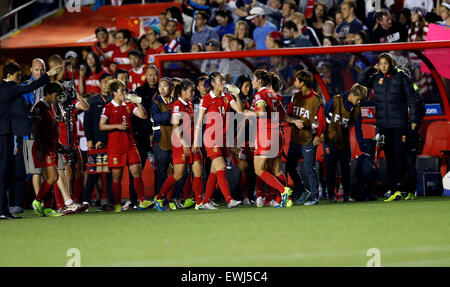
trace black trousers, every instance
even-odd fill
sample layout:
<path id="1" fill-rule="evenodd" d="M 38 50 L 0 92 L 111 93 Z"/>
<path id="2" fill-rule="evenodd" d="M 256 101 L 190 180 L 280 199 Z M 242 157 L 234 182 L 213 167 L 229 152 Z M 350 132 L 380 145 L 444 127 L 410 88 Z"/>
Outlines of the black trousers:
<path id="1" fill-rule="evenodd" d="M 11 165 L 12 161 L 14 144 L 12 135 L 0 135 L 0 215 L 9 215 L 9 208 L 7 192 L 9 190 L 11 183 Z"/>
<path id="2" fill-rule="evenodd" d="M 25 184 L 27 176 L 25 168 L 24 156 L 23 151 L 23 136 L 17 136 L 16 141 L 16 149 L 17 153 L 13 157 L 13 162 L 14 168 L 12 169 L 14 173 L 11 179 L 12 183 L 10 187 L 9 198 L 9 202 L 10 206 L 19 206 L 23 208 L 24 202 Z"/>
<path id="3" fill-rule="evenodd" d="M 83 202 L 90 202 L 92 195 L 93 190 L 98 180 L 102 175 L 100 174 L 88 174 L 87 181 L 86 179 L 86 184 L 83 191 L 83 196 L 82 198 Z M 114 197 L 112 189 L 112 175 L 111 173 L 107 173 L 106 178 L 106 189 L 108 198 L 108 202 L 111 204 L 115 204 L 114 199 Z"/>
<path id="4" fill-rule="evenodd" d="M 387 170 L 389 180 L 388 185 L 389 189 L 393 192 L 397 191 L 401 191 L 403 174 L 403 163 L 405 158 L 406 144 L 405 146 L 407 132 L 407 128 L 398 127 L 400 128 L 383 128 L 379 129 L 380 133 L 385 135 L 384 151 L 386 156 Z"/>
<path id="5" fill-rule="evenodd" d="M 412 193 L 416 192 L 417 186 L 417 178 L 416 159 L 418 152 L 420 137 L 418 127 L 413 131 L 409 129 L 408 134 L 406 140 L 406 149 L 405 153 L 407 168 L 407 192 Z"/>
<path id="6" fill-rule="evenodd" d="M 339 163 L 341 170 L 341 175 L 343 188 L 344 192 L 344 196 L 348 197 L 350 195 L 351 179 L 350 168 L 351 154 L 351 150 L 346 151 L 342 151 L 338 149 L 332 145 L 325 145 L 325 154 L 327 174 L 326 173 L 327 187 L 327 191 L 331 200 L 335 195 L 336 180 L 337 164 Z M 329 152 L 327 155 L 327 148 L 329 148 Z"/>

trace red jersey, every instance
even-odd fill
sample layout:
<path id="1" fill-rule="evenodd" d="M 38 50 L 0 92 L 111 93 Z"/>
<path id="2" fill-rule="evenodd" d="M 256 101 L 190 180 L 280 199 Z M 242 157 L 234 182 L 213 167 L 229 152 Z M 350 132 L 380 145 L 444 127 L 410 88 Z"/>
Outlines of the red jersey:
<path id="1" fill-rule="evenodd" d="M 177 116 L 183 122 L 178 124 L 183 128 L 183 137 L 188 143 L 192 145 L 194 136 L 194 110 L 193 105 L 191 101 L 187 102 L 180 98 L 175 102 L 172 107 L 172 119 Z M 181 147 L 181 143 L 178 142 L 178 138 L 175 134 L 172 140 L 172 143 L 174 139 L 177 143 L 172 145 Z M 186 133 L 191 133 L 187 136 Z"/>
<path id="2" fill-rule="evenodd" d="M 229 94 L 222 93 L 220 97 L 215 96 L 212 90 L 208 94 L 203 97 L 200 104 L 200 108 L 206 111 L 207 122 L 206 127 L 207 132 L 213 125 L 214 127 L 215 120 L 208 120 L 209 115 L 212 119 L 216 118 L 211 115 L 211 113 L 218 113 L 222 118 L 222 123 L 221 127 L 223 136 L 225 138 L 227 128 L 226 117 L 226 112 L 229 112 L 231 107 L 231 103 L 236 100 Z M 215 131 L 211 138 L 213 141 L 215 138 Z"/>
<path id="3" fill-rule="evenodd" d="M 51 105 L 42 99 L 33 107 L 32 112 L 33 118 L 40 120 L 39 126 L 33 128 L 39 130 L 39 136 L 35 141 L 40 143 L 36 146 L 45 149 L 40 152 L 47 153 L 55 153 L 57 152 L 59 133 L 59 126 L 53 109 Z"/>
<path id="4" fill-rule="evenodd" d="M 117 64 L 116 70 L 121 69 L 128 71 L 128 70 L 132 69 L 128 56 L 128 53 L 132 50 L 131 46 L 129 49 L 124 52 L 121 52 L 119 48 L 117 48 L 114 50 L 110 59 L 113 62 Z"/>
<path id="5" fill-rule="evenodd" d="M 70 137 L 71 147 L 75 148 L 78 146 L 79 142 L 79 137 L 77 134 L 76 128 L 77 122 L 77 117 L 78 113 L 77 109 L 76 109 L 72 111 L 72 117 L 71 115 L 72 123 L 70 129 Z M 67 132 L 66 128 L 67 126 L 65 122 L 59 121 L 58 121 L 60 133 L 59 134 L 59 141 L 62 145 L 66 146 L 67 144 Z M 74 104 L 76 108 L 78 104 L 79 103 L 77 99 Z"/>
<path id="6" fill-rule="evenodd" d="M 271 119 L 273 118 L 279 121 L 279 117 L 276 113 L 280 112 L 280 107 L 282 104 L 278 95 L 272 92 L 268 88 L 263 87 L 255 94 L 254 99 L 254 107 L 255 111 L 259 110 L 258 104 L 264 103 L 266 115 L 264 118 L 258 118 L 258 126 L 262 124 L 262 127 L 273 128 L 278 128 L 280 123 L 273 123 Z"/>
<path id="7" fill-rule="evenodd" d="M 156 54 L 166 53 L 165 52 L 163 44 L 156 49 L 149 48 L 146 52 L 145 55 L 144 64 L 150 64 L 154 63 L 154 59 L 152 56 Z"/>
<path id="8" fill-rule="evenodd" d="M 99 79 L 102 74 L 106 72 L 102 69 L 98 75 L 95 71 L 91 72 L 90 76 L 84 80 L 85 88 L 85 94 L 88 95 L 88 94 L 95 95 L 99 94 L 101 92 Z"/>
<path id="9" fill-rule="evenodd" d="M 135 91 L 138 87 L 142 86 L 145 82 L 146 81 L 145 74 L 144 66 L 142 65 L 138 70 L 130 69 L 129 72 L 129 80 L 128 89 Z"/>
<path id="10" fill-rule="evenodd" d="M 92 46 L 92 50 L 99 56 L 99 58 L 103 66 L 103 62 L 109 59 L 112 55 L 114 50 L 118 48 L 113 43 L 109 44 L 106 48 L 103 49 L 100 45 L 97 45 L 100 43 L 97 43 Z M 103 52 L 107 58 L 103 57 L 102 53 L 100 52 Z"/>
<path id="11" fill-rule="evenodd" d="M 129 102 L 122 102 L 122 105 L 120 107 L 113 99 L 110 103 L 106 104 L 103 110 L 101 117 L 107 118 L 107 124 L 127 124 L 129 128 L 125 131 L 116 129 L 108 132 L 108 151 L 121 152 L 127 151 L 136 146 L 135 141 L 133 136 L 132 123 L 132 116 L 134 112 L 137 107 L 133 104 Z"/>

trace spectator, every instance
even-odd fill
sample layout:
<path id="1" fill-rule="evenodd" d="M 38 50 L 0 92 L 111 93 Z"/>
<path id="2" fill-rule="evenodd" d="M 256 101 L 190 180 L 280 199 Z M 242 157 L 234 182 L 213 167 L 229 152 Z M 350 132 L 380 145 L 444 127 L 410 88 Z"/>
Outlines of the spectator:
<path id="1" fill-rule="evenodd" d="M 105 65 L 105 61 L 111 57 L 113 52 L 116 48 L 115 44 L 109 42 L 109 38 L 110 38 L 109 34 L 106 28 L 104 27 L 98 27 L 95 31 L 95 33 L 97 41 L 92 47 L 92 51 L 93 51 L 100 57 L 100 61 Z"/>
<path id="2" fill-rule="evenodd" d="M 168 23 L 168 19 L 169 19 L 166 14 L 166 12 L 162 12 L 159 16 L 159 23 L 160 23 L 159 27 L 160 33 L 159 32 L 160 37 L 166 37 L 167 35 L 166 27 Z"/>
<path id="3" fill-rule="evenodd" d="M 411 10 L 404 8 L 398 13 L 398 22 L 405 26 L 408 30 L 410 28 L 411 24 Z"/>
<path id="4" fill-rule="evenodd" d="M 153 63 L 154 59 L 153 59 L 152 55 L 156 54 L 165 53 L 164 47 L 161 43 L 159 39 L 160 35 L 160 30 L 157 26 L 153 25 L 147 30 L 146 35 L 145 35 L 149 45 L 149 47 L 145 54 L 144 62 L 145 64 L 149 64 Z"/>
<path id="5" fill-rule="evenodd" d="M 218 24 L 215 28 L 214 28 L 219 36 L 220 40 L 225 34 L 234 34 L 235 26 L 233 19 L 232 14 L 230 10 L 218 10 L 216 14 L 215 18 Z"/>
<path id="6" fill-rule="evenodd" d="M 450 27 L 450 4 L 448 3 L 442 3 L 439 9 L 440 15 L 441 16 L 443 20 L 440 24 L 442 26 Z"/>
<path id="7" fill-rule="evenodd" d="M 341 45 L 341 43 L 336 37 L 332 36 L 324 36 L 324 41 L 323 46 L 334 46 Z"/>
<path id="8" fill-rule="evenodd" d="M 344 22 L 344 18 L 341 10 L 339 9 L 338 9 L 335 14 L 334 20 L 335 18 L 336 27 L 338 27 Z"/>
<path id="9" fill-rule="evenodd" d="M 376 18 L 378 27 L 374 31 L 372 37 L 372 41 L 375 43 L 386 43 L 403 42 L 407 41 L 408 32 L 405 26 L 397 22 L 392 21 L 391 15 L 389 11 L 385 9 L 381 9 L 381 11 L 376 13 Z"/>
<path id="10" fill-rule="evenodd" d="M 64 65 L 64 62 L 61 56 L 57 54 L 53 54 L 55 55 L 50 56 L 48 60 L 48 65 L 50 69 L 52 69 L 57 66 Z M 57 81 L 63 80 L 64 76 L 64 69 L 61 69 L 60 72 L 52 77 L 52 80 Z"/>
<path id="11" fill-rule="evenodd" d="M 272 31 L 266 35 L 266 41 L 265 39 L 266 47 L 269 49 L 274 49 L 283 48 L 284 44 L 283 39 L 283 33 L 282 33 L 278 31 Z"/>
<path id="12" fill-rule="evenodd" d="M 269 0 L 266 6 L 265 4 L 264 4 L 256 0 L 253 0 L 253 2 L 252 6 L 255 7 L 259 7 L 263 9 L 265 13 L 266 20 L 272 23 L 278 27 L 280 27 L 281 22 L 283 15 L 282 17 L 282 13 L 280 10 L 282 6 L 282 3 L 278 0 Z"/>
<path id="13" fill-rule="evenodd" d="M 121 29 L 116 33 L 115 38 L 116 48 L 113 52 L 110 59 L 111 63 L 109 64 L 109 68 L 111 72 L 115 72 L 116 70 L 121 69 L 128 70 L 132 68 L 128 58 L 128 53 L 132 50 L 131 41 L 131 32 L 127 29 Z"/>
<path id="14" fill-rule="evenodd" d="M 327 89 L 328 95 L 334 95 L 343 93 L 345 88 L 344 86 L 344 82 L 341 75 L 339 71 L 339 66 L 338 62 L 330 61 L 331 62 L 323 61 L 318 63 L 317 67 L 320 74 Z M 322 90 L 322 94 L 326 94 L 323 92 Z"/>
<path id="15" fill-rule="evenodd" d="M 73 51 L 68 51 L 65 55 L 65 60 L 64 62 L 65 66 L 63 78 L 64 81 L 69 81 L 73 80 L 74 81 L 74 85 L 77 91 L 79 92 L 79 85 L 80 75 L 79 68 L 77 60 L 78 59 L 78 55 Z"/>
<path id="16" fill-rule="evenodd" d="M 245 42 L 241 39 L 234 37 L 231 42 L 230 45 L 231 52 L 232 51 L 240 51 L 244 50 L 245 46 Z"/>
<path id="17" fill-rule="evenodd" d="M 207 24 L 209 17 L 208 13 L 204 11 L 198 11 L 194 17 L 195 21 L 195 31 L 192 35 L 190 43 L 193 45 L 199 43 L 203 45 L 205 45 L 208 40 L 211 39 L 215 39 L 219 40 L 219 36 L 214 28 L 211 27 L 207 25 Z"/>
<path id="18" fill-rule="evenodd" d="M 328 8 L 324 3 L 320 2 L 316 2 L 312 11 L 312 17 L 308 19 L 307 20 L 307 25 L 312 28 L 315 32 L 321 44 L 323 44 L 323 36 L 324 38 L 323 31 L 324 25 L 327 20 L 328 16 Z"/>
<path id="19" fill-rule="evenodd" d="M 310 41 L 313 46 L 321 46 L 321 45 L 320 41 L 315 32 L 313 28 L 308 27 L 305 18 L 303 14 L 299 12 L 295 12 L 293 16 L 292 15 L 294 23 L 296 23 L 297 26 L 299 31 Z"/>
<path id="20" fill-rule="evenodd" d="M 101 92 L 99 80 L 101 75 L 105 72 L 102 68 L 100 62 L 99 58 L 96 53 L 92 51 L 88 53 L 86 61 L 87 63 L 87 67 L 80 67 L 80 79 L 79 84 L 80 94 L 89 96 L 98 94 Z"/>
<path id="21" fill-rule="evenodd" d="M 356 6 L 355 2 L 346 1 L 341 4 L 341 9 L 344 20 L 342 24 L 338 26 L 337 31 L 340 40 L 346 42 L 346 37 L 353 37 L 353 33 L 354 34 L 363 29 L 363 25 L 361 21 L 357 19 L 355 14 Z"/>
<path id="22" fill-rule="evenodd" d="M 203 46 L 201 43 L 198 43 L 191 45 L 191 49 L 190 52 L 202 52 L 204 51 Z"/>
<path id="23" fill-rule="evenodd" d="M 287 0 L 283 2 L 282 9 L 282 17 L 280 31 L 282 31 L 285 22 L 291 20 L 293 20 L 293 16 L 295 12 L 296 12 L 298 8 L 297 3 L 293 0 Z"/>
<path id="24" fill-rule="evenodd" d="M 209 74 L 215 71 L 219 70 L 219 66 L 221 61 L 221 59 L 207 59 L 202 62 L 201 68 L 201 72 L 205 74 Z M 218 40 L 214 39 L 211 39 L 207 41 L 205 48 L 207 52 L 215 52 L 220 50 L 220 44 Z"/>
<path id="25" fill-rule="evenodd" d="M 163 40 L 164 44 L 164 51 L 167 53 L 176 53 L 185 52 L 189 51 L 190 46 L 184 37 L 178 35 L 177 31 L 177 27 L 178 23 L 177 19 L 171 18 L 170 18 L 166 27 L 167 35 Z"/>
<path id="26" fill-rule="evenodd" d="M 251 9 L 249 14 L 246 18 L 246 20 L 250 20 L 256 27 L 253 32 L 253 38 L 256 44 L 256 49 L 260 50 L 261 49 L 267 49 L 265 42 L 266 35 L 271 32 L 277 30 L 276 26 L 265 19 L 264 12 L 262 8 L 257 7 Z"/>
<path id="27" fill-rule="evenodd" d="M 222 51 L 231 51 L 230 44 L 231 42 L 234 38 L 233 34 L 224 34 L 222 38 L 221 45 Z"/>
<path id="28" fill-rule="evenodd" d="M 209 23 L 210 26 L 213 27 L 217 26 L 218 24 L 216 17 L 216 16 L 219 11 L 223 11 L 227 10 L 231 12 L 232 10 L 233 12 L 235 4 L 234 6 L 226 0 L 211 0 L 210 3 L 211 11 Z M 233 19 L 232 18 L 232 22 L 234 22 L 238 20 L 238 16 L 234 13 L 230 13 L 230 15 Z"/>
<path id="29" fill-rule="evenodd" d="M 219 69 L 225 76 L 226 82 L 234 82 L 240 74 L 250 74 L 251 70 L 248 66 L 239 59 L 231 58 L 233 59 L 221 59 Z M 233 44 L 233 49 L 228 50 L 231 51 L 241 51 L 244 44 L 242 40 L 232 37 L 230 41 L 230 48 Z M 225 39 L 225 35 L 223 39 Z M 273 31 L 276 32 L 278 31 Z"/>
<path id="30" fill-rule="evenodd" d="M 146 52 L 149 48 L 149 43 L 145 34 L 139 38 L 138 45 L 139 49 L 142 53 L 144 56 L 146 53 Z"/>
<path id="31" fill-rule="evenodd" d="M 364 71 L 367 67 L 364 61 L 363 61 L 359 59 L 354 55 L 352 55 L 349 62 L 348 63 L 347 68 L 351 71 L 354 78 L 355 79 L 357 79 L 358 75 Z M 370 42 L 370 38 L 369 36 L 365 31 L 361 30 L 355 34 L 354 39 L 355 45 L 361 45 L 366 44 Z M 374 57 L 373 52 L 363 52 L 362 55 L 363 56 L 372 64 L 373 64 L 375 60 Z"/>
<path id="32" fill-rule="evenodd" d="M 299 32 L 297 25 L 292 21 L 288 20 L 290 21 L 285 22 L 283 28 L 283 33 L 285 40 L 286 38 L 285 45 L 288 47 L 308 47 L 312 46 L 312 45 L 308 38 L 307 38 Z"/>
<path id="33" fill-rule="evenodd" d="M 192 17 L 190 17 L 182 13 L 182 12 L 177 6 L 173 6 L 166 9 L 166 16 L 170 19 L 172 18 L 177 20 L 177 36 L 190 35 L 191 33 L 192 24 L 193 20 Z M 187 20 L 185 23 L 185 19 Z"/>
<path id="34" fill-rule="evenodd" d="M 255 46 L 253 39 L 249 38 L 249 26 L 247 22 L 242 20 L 241 20 L 237 22 L 236 21 L 235 30 L 235 37 L 244 41 L 245 45 L 246 46 L 242 49 L 248 50 L 254 48 Z"/>
<path id="35" fill-rule="evenodd" d="M 128 71 L 129 73 L 129 78 L 128 89 L 135 91 L 138 87 L 142 86 L 145 82 L 144 65 L 142 64 L 144 56 L 143 55 L 139 50 L 132 50 L 128 55 L 130 63 L 131 64 L 133 68 Z"/>

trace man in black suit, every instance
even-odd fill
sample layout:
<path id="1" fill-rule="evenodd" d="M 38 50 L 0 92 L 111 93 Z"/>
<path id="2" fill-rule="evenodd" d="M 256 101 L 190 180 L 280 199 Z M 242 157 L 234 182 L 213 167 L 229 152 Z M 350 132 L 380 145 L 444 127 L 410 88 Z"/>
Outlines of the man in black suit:
<path id="1" fill-rule="evenodd" d="M 0 219 L 5 219 L 18 218 L 10 213 L 8 209 L 8 200 L 6 192 L 11 184 L 9 177 L 10 173 L 9 171 L 12 158 L 14 154 L 14 140 L 12 130 L 11 104 L 15 99 L 44 85 L 50 81 L 50 77 L 60 72 L 61 66 L 56 67 L 48 72 L 38 80 L 26 86 L 20 86 L 19 82 L 21 75 L 21 67 L 15 63 L 7 63 L 3 69 L 3 80 L 0 84 Z"/>

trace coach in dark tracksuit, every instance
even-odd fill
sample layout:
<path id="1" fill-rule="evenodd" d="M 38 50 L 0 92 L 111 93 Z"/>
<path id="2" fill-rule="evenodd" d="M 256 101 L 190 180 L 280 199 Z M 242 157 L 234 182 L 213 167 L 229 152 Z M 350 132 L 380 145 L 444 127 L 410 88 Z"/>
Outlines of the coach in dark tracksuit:
<path id="1" fill-rule="evenodd" d="M 112 79 L 111 75 L 104 73 L 99 78 L 101 93 L 97 95 L 89 97 L 87 101 L 91 109 L 85 112 L 84 117 L 83 126 L 89 149 L 98 148 L 108 145 L 107 144 L 108 137 L 106 132 L 100 131 L 99 126 L 100 117 L 104 107 L 108 103 L 114 98 L 109 92 L 108 82 Z M 92 195 L 93 190 L 99 177 L 99 174 L 89 174 L 83 192 L 83 203 L 89 203 Z M 112 178 L 111 173 L 108 173 L 106 177 L 107 181 L 106 186 L 109 204 L 114 205 L 114 197 L 112 191 Z"/>
<path id="2" fill-rule="evenodd" d="M 7 63 L 3 69 L 3 80 L 0 84 L 0 219 L 6 219 L 17 218 L 8 211 L 8 202 L 7 191 L 12 183 L 10 182 L 11 178 L 10 166 L 14 153 L 14 141 L 12 127 L 11 104 L 15 99 L 44 85 L 50 81 L 49 76 L 55 75 L 62 68 L 60 67 L 51 70 L 42 76 L 41 78 L 26 86 L 20 86 L 18 83 L 21 76 L 21 69 L 19 65 L 15 63 Z"/>
<path id="3" fill-rule="evenodd" d="M 409 121 L 408 109 L 409 107 L 411 118 L 411 130 L 417 129 L 417 119 L 415 100 L 412 83 L 409 77 L 403 71 L 396 68 L 394 59 L 390 54 L 384 53 L 378 57 L 376 66 L 367 68 L 359 77 L 358 82 L 369 89 L 373 88 L 375 95 L 375 105 L 376 111 L 375 116 L 377 129 L 379 133 L 385 135 L 385 143 L 384 148 L 387 164 L 387 169 L 389 180 L 389 187 L 393 194 L 387 201 L 397 200 L 401 198 L 401 186 L 403 173 L 402 169 L 405 152 L 405 144 Z"/>
<path id="4" fill-rule="evenodd" d="M 359 106 L 360 101 L 365 100 L 367 96 L 367 88 L 358 84 L 352 86 L 349 93 L 341 95 L 335 95 L 325 103 L 324 110 L 327 125 L 324 135 L 326 167 L 327 169 L 327 190 L 330 197 L 330 203 L 335 203 L 336 170 L 338 161 L 341 168 L 342 181 L 344 192 L 344 202 L 350 201 L 350 181 L 351 177 L 350 170 L 351 151 L 350 140 L 350 130 L 352 126 L 355 126 L 357 140 L 361 151 L 365 151 L 362 130 L 362 125 L 361 110 Z"/>

